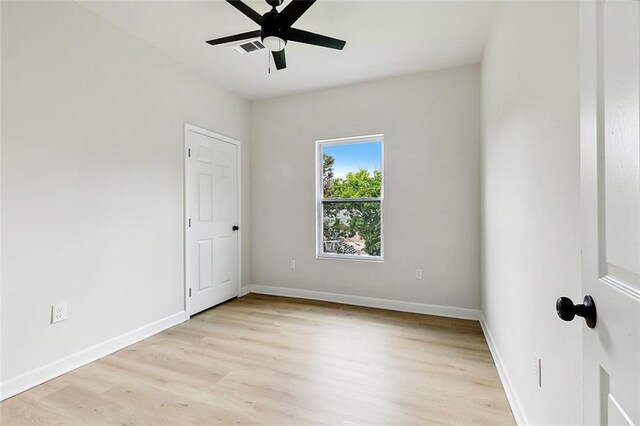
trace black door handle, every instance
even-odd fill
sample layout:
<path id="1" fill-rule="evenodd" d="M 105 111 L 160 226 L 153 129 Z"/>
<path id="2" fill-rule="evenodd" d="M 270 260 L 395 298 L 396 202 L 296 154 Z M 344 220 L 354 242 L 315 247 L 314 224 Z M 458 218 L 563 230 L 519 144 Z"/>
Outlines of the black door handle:
<path id="1" fill-rule="evenodd" d="M 235 225 L 232 226 L 232 231 L 237 231 L 239 230 L 239 226 Z"/>
<path id="2" fill-rule="evenodd" d="M 566 297 L 561 297 L 556 300 L 556 310 L 559 317 L 565 321 L 572 321 L 576 315 L 584 318 L 587 326 L 590 328 L 594 328 L 596 324 L 597 316 L 596 308 L 594 300 L 590 295 L 586 295 L 583 300 L 583 304 L 574 304 L 570 298 Z"/>

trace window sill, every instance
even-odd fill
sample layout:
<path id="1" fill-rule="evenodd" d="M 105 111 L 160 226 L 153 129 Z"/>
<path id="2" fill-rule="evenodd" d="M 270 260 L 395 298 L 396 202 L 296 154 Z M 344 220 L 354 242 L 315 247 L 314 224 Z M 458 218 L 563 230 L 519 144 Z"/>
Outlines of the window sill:
<path id="1" fill-rule="evenodd" d="M 322 254 L 317 254 L 316 257 L 317 259 L 328 260 L 351 261 L 357 262 L 376 263 L 384 263 L 384 259 L 382 256 L 378 257 L 367 257 L 351 255 L 344 255 Z"/>

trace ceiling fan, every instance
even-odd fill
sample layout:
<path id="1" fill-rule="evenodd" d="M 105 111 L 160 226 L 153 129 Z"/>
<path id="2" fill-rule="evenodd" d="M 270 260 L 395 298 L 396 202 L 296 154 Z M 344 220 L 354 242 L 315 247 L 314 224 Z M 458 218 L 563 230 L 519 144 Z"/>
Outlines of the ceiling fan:
<path id="1" fill-rule="evenodd" d="M 285 47 L 288 41 L 292 41 L 340 50 L 346 45 L 345 41 L 291 27 L 317 0 L 292 0 L 282 11 L 278 12 L 275 7 L 282 5 L 283 0 L 265 0 L 273 8 L 262 16 L 240 0 L 225 0 L 257 24 L 260 25 L 260 29 L 244 33 L 207 41 L 209 45 L 214 45 L 260 37 L 263 43 L 272 53 L 277 70 L 286 68 Z"/>

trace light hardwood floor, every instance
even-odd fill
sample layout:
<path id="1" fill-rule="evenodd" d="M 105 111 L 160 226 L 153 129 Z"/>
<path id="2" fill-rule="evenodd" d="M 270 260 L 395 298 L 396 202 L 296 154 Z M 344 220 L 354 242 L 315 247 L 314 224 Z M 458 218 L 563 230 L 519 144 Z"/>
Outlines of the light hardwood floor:
<path id="1" fill-rule="evenodd" d="M 104 425 L 117 424 L 162 424 L 166 425 L 209 424 L 323 424 L 344 425 L 367 424 L 404 424 L 435 425 L 456 424 L 513 425 L 514 421 L 481 329 L 477 322 L 270 296 L 249 295 L 194 316 L 191 320 L 0 403 L 0 420 L 3 425 L 50 424 Z"/>

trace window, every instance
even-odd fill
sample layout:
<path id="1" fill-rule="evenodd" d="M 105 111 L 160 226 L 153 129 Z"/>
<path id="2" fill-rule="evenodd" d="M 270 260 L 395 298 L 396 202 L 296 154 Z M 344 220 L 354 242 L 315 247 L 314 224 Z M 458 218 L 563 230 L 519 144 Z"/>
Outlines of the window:
<path id="1" fill-rule="evenodd" d="M 364 137 L 318 141 L 316 149 L 317 169 L 316 178 L 317 210 L 316 214 L 317 232 L 317 257 L 377 261 L 383 261 L 383 195 L 384 191 L 383 164 L 383 134 Z"/>

